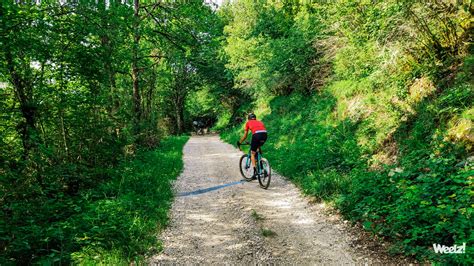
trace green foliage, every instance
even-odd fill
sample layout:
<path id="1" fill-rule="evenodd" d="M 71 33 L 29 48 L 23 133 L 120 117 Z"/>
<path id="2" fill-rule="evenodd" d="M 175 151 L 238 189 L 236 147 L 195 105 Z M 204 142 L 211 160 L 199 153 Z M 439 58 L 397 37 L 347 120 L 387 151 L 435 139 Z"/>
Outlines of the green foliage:
<path id="1" fill-rule="evenodd" d="M 355 1 L 305 5 L 294 4 L 292 9 L 281 3 L 252 3 L 244 1 L 230 8 L 233 18 L 225 28 L 228 43 L 225 48 L 231 62 L 226 66 L 233 72 L 238 88 L 250 94 L 257 92 L 258 98 L 241 106 L 237 111 L 255 111 L 264 122 L 269 133 L 269 139 L 262 149 L 277 171 L 293 180 L 304 192 L 324 200 L 331 200 L 349 220 L 362 223 L 365 229 L 385 237 L 393 242 L 392 252 L 414 256 L 418 259 L 449 264 L 473 264 L 473 229 L 472 180 L 474 172 L 472 157 L 474 138 L 472 60 L 468 34 L 473 28 L 469 24 L 469 3 L 465 1 L 454 3 L 431 1 L 424 3 L 405 1 Z M 448 245 L 465 243 L 468 247 L 465 255 L 447 255 L 433 254 L 432 243 Z M 242 125 L 233 126 L 221 133 L 222 139 L 234 144 L 243 134 Z M 293 86 L 316 82 L 320 86 L 307 86 L 302 90 L 287 89 L 284 80 Z M 290 63 L 295 61 L 306 63 L 299 70 L 296 80 Z M 248 24 L 242 23 L 243 17 L 250 19 Z M 315 23 L 312 27 L 305 27 L 308 22 Z M 309 95 L 314 87 L 319 90 Z"/>
<path id="2" fill-rule="evenodd" d="M 277 233 L 269 229 L 265 228 L 261 228 L 261 232 L 262 236 L 267 237 L 273 237 L 277 236 Z"/>
<path id="3" fill-rule="evenodd" d="M 173 196 L 170 181 L 175 179 L 182 169 L 182 148 L 188 137 L 172 137 L 162 140 L 158 149 L 149 151 L 140 151 L 135 158 L 123 161 L 116 167 L 101 174 L 94 187 L 82 190 L 76 195 L 72 197 L 53 187 L 49 191 L 49 195 L 38 195 L 34 198 L 5 201 L 4 210 L 11 213 L 2 219 L 1 230 L 3 238 L 2 263 L 82 263 L 126 264 L 131 261 L 138 261 L 148 252 L 150 247 L 160 248 L 156 238 L 156 232 L 167 224 L 167 214 Z"/>
<path id="4" fill-rule="evenodd" d="M 185 140 L 161 141 L 172 133 L 183 133 L 186 125 L 184 120 L 186 96 L 190 92 L 202 87 L 225 88 L 228 81 L 225 77 L 215 78 L 224 72 L 221 60 L 217 57 L 223 26 L 215 12 L 201 0 L 184 3 L 156 3 L 149 5 L 137 0 L 138 7 L 118 1 L 35 2 L 1 1 L 0 6 L 0 203 L 2 209 L 0 249 L 1 265 L 8 262 L 22 264 L 101 260 L 107 264 L 135 260 L 134 256 L 141 256 L 154 240 L 156 223 L 163 225 L 171 195 L 168 180 L 175 177 L 181 166 L 180 153 L 168 150 L 177 148 Z M 143 149 L 154 149 L 162 144 L 164 149 L 144 154 Z M 154 175 L 161 175 L 163 180 L 156 179 Z"/>
<path id="5" fill-rule="evenodd" d="M 261 221 L 265 219 L 262 215 L 258 214 L 253 208 L 251 213 L 251 217 L 255 219 L 255 221 L 259 222 L 257 221 Z"/>
<path id="6" fill-rule="evenodd" d="M 316 95 L 310 100 L 300 95 L 293 94 L 288 97 L 276 97 L 270 104 L 271 113 L 263 118 L 269 133 L 269 139 L 262 149 L 275 169 L 299 184 L 303 191 L 320 199 L 333 200 L 343 213 L 351 220 L 363 222 L 366 229 L 394 240 L 394 252 L 413 255 L 420 259 L 427 259 L 443 262 L 470 263 L 471 259 L 468 255 L 460 256 L 436 256 L 427 249 L 434 243 L 443 243 L 447 245 L 467 243 L 467 247 L 472 246 L 472 180 L 473 168 L 472 161 L 466 160 L 464 148 L 446 142 L 442 133 L 436 129 L 433 112 L 439 109 L 438 101 L 424 107 L 423 115 L 419 109 L 419 118 L 409 124 L 403 124 L 395 135 L 403 155 L 397 167 L 393 166 L 377 171 L 368 168 L 369 163 L 367 151 L 374 150 L 357 143 L 358 131 L 364 130 L 365 124 L 354 124 L 348 120 L 339 120 L 332 112 L 336 102 L 332 96 Z M 239 126 L 223 132 L 222 137 L 230 143 L 235 143 L 243 133 L 243 128 Z"/>
<path id="7" fill-rule="evenodd" d="M 278 97 L 273 99 L 270 104 L 271 113 L 265 116 L 263 120 L 269 130 L 270 135 L 263 149 L 266 157 L 272 162 L 272 166 L 282 174 L 291 178 L 302 186 L 303 190 L 324 199 L 331 199 L 346 188 L 349 181 L 346 177 L 340 176 L 333 180 L 336 172 L 344 172 L 356 165 L 359 160 L 358 148 L 354 140 L 350 140 L 353 133 L 350 121 L 343 121 L 339 123 L 331 117 L 331 111 L 335 103 L 334 98 L 329 95 L 321 95 L 312 98 L 308 104 L 308 98 L 298 94 L 293 94 L 287 97 Z M 227 131 L 223 132 L 222 137 L 230 143 L 235 143 L 244 129 L 239 126 Z"/>
<path id="8" fill-rule="evenodd" d="M 320 22 L 320 16 L 317 11 L 309 6 L 302 6 L 295 2 L 278 2 L 272 3 L 263 1 L 252 1 L 244 0 L 230 6 L 227 15 L 231 14 L 230 23 L 225 27 L 226 43 L 224 48 L 229 58 L 229 62 L 226 66 L 233 74 L 236 88 L 242 89 L 247 93 L 254 96 L 264 95 L 269 91 L 276 94 L 287 94 L 295 90 L 307 92 L 313 89 L 308 83 L 306 74 L 310 72 L 310 62 L 319 56 L 307 48 L 311 46 L 314 40 L 319 37 L 325 25 Z"/>
<path id="9" fill-rule="evenodd" d="M 297 1 L 233 1 L 214 11 L 201 0 L 183 2 L 160 2 L 152 4 L 124 5 L 118 1 L 63 4 L 49 1 L 40 4 L 0 2 L 0 146 L 0 202 L 3 211 L 0 223 L 2 263 L 54 263 L 61 262 L 123 264 L 139 260 L 155 241 L 156 224 L 164 225 L 171 195 L 169 182 L 181 168 L 180 151 L 185 138 L 163 140 L 167 135 L 184 133 L 195 117 L 218 117 L 215 129 L 224 130 L 221 137 L 234 144 L 243 130 L 239 120 L 253 110 L 266 124 L 271 135 L 263 150 L 276 169 L 296 182 L 304 192 L 335 203 L 348 218 L 363 224 L 365 228 L 394 240 L 394 251 L 445 263 L 472 264 L 472 198 L 474 105 L 472 39 L 472 6 L 470 1 L 338 1 L 301 3 Z M 435 242 L 442 244 L 467 243 L 468 254 L 461 256 L 436 256 L 429 248 Z M 153 149 L 161 143 L 159 150 L 144 152 L 143 148 Z"/>
<path id="10" fill-rule="evenodd" d="M 472 184 L 472 163 L 459 165 L 454 154 L 450 148 L 445 148 L 442 154 L 420 155 L 421 150 L 417 149 L 406 155 L 401 163 L 401 170 L 388 170 L 381 172 L 352 171 L 352 191 L 340 198 L 338 204 L 342 211 L 353 220 L 364 221 L 367 230 L 398 240 L 392 250 L 399 253 L 414 255 L 421 259 L 430 259 L 434 261 L 463 263 L 468 264 L 472 263 L 471 251 L 468 247 L 473 245 L 472 228 L 472 192 L 469 188 Z M 467 243 L 467 255 L 445 256 L 436 255 L 427 250 L 434 243 L 441 243 L 448 245 Z"/>
<path id="11" fill-rule="evenodd" d="M 202 118 L 207 117 L 216 118 L 221 108 L 220 102 L 217 96 L 213 94 L 211 89 L 207 87 L 204 87 L 199 90 L 192 92 L 189 97 L 186 103 L 186 107 L 187 117 L 189 117 L 188 121 L 190 121 L 194 118 Z"/>

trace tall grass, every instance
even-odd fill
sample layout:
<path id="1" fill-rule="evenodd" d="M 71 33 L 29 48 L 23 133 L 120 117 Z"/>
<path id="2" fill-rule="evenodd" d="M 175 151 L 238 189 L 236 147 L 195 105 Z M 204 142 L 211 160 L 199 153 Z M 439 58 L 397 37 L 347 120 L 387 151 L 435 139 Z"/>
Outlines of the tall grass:
<path id="1" fill-rule="evenodd" d="M 180 137 L 168 137 L 161 142 L 158 149 L 141 153 L 132 161 L 127 162 L 121 165 L 118 178 L 102 185 L 98 191 L 109 196 L 90 203 L 86 212 L 77 217 L 82 221 L 86 220 L 90 231 L 80 234 L 76 233 L 79 242 L 85 244 L 80 251 L 72 253 L 72 260 L 77 263 L 100 262 L 106 264 L 115 264 L 119 262 L 127 263 L 140 261 L 147 252 L 161 250 L 161 244 L 157 240 L 157 233 L 167 224 L 168 218 L 167 214 L 172 202 L 173 194 L 170 182 L 178 176 L 182 169 L 182 149 L 189 137 L 184 136 Z"/>
<path id="2" fill-rule="evenodd" d="M 388 100 L 396 91 L 391 86 L 392 82 L 375 90 L 367 90 L 362 94 L 354 88 L 359 88 L 366 78 L 351 80 L 338 80 L 328 84 L 321 92 L 309 97 L 294 93 L 290 95 L 272 98 L 261 108 L 265 110 L 264 115 L 260 117 L 266 125 L 269 135 L 267 143 L 263 147 L 264 154 L 275 169 L 292 180 L 301 187 L 302 191 L 323 200 L 332 201 L 349 220 L 362 223 L 365 229 L 394 241 L 391 252 L 412 255 L 421 260 L 468 265 L 474 263 L 473 195 L 474 162 L 472 158 L 472 140 L 468 139 L 472 131 L 472 103 L 474 99 L 474 91 L 468 75 L 472 70 L 465 66 L 458 74 L 453 84 L 419 100 L 410 95 L 401 103 Z M 435 254 L 432 249 L 433 242 L 448 245 L 467 243 L 466 254 Z M 243 125 L 237 125 L 222 132 L 221 137 L 230 143 L 235 143 L 243 133 Z M 423 86 L 423 80 L 417 80 L 413 86 Z M 464 64 L 473 66 L 468 56 Z"/>
<path id="3" fill-rule="evenodd" d="M 188 137 L 166 137 L 155 150 L 137 152 L 136 156 L 120 163 L 117 167 L 103 174 L 104 181 L 90 188 L 81 190 L 75 197 L 60 195 L 50 195 L 49 204 L 37 206 L 32 202 L 22 202 L 16 207 L 31 211 L 26 221 L 19 221 L 20 217 L 10 217 L 2 223 L 0 229 L 10 233 L 3 236 L 13 235 L 17 237 L 3 243 L 0 264 L 25 264 L 29 263 L 50 264 L 68 263 L 94 265 L 98 264 L 109 265 L 126 265 L 133 261 L 141 261 L 148 252 L 156 252 L 162 248 L 155 235 L 167 224 L 167 214 L 172 202 L 173 195 L 170 182 L 176 178 L 182 169 L 182 149 Z"/>

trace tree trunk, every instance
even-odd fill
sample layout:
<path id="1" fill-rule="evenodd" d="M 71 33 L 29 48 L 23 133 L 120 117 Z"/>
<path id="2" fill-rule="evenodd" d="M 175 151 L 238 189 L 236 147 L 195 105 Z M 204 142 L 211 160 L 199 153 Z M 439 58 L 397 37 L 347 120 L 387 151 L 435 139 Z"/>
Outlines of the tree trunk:
<path id="1" fill-rule="evenodd" d="M 156 78 L 157 80 L 156 74 L 156 70 L 154 66 L 153 65 L 151 74 L 150 81 L 148 84 L 148 90 L 146 96 L 146 100 L 144 104 L 145 105 L 144 110 L 144 116 L 146 119 L 150 124 L 150 126 L 153 122 L 153 118 L 152 114 L 153 110 L 154 95 L 154 91 L 156 86 Z"/>
<path id="2" fill-rule="evenodd" d="M 6 56 L 7 66 L 11 79 L 11 81 L 14 87 L 17 98 L 20 104 L 21 113 L 25 121 L 20 123 L 18 126 L 19 132 L 21 136 L 24 151 L 23 158 L 27 159 L 31 150 L 35 148 L 37 144 L 34 139 L 34 135 L 36 134 L 36 121 L 37 113 L 36 106 L 32 99 L 32 85 L 19 74 L 14 63 L 12 55 L 10 51 L 6 51 Z"/>
<path id="3" fill-rule="evenodd" d="M 33 90 L 31 81 L 23 77 L 19 74 L 15 65 L 11 51 L 7 49 L 5 55 L 8 71 L 10 75 L 10 80 L 14 88 L 16 96 L 20 104 L 21 113 L 25 121 L 20 122 L 17 127 L 22 140 L 23 150 L 22 160 L 32 162 L 32 166 L 35 171 L 32 172 L 41 189 L 45 189 L 44 182 L 41 173 L 38 172 L 38 165 L 32 160 L 30 161 L 30 156 L 33 150 L 37 150 L 38 144 L 37 139 L 37 134 L 36 121 L 38 116 L 36 104 L 34 102 L 32 94 Z M 28 63 L 25 67 L 30 67 Z"/>
<path id="4" fill-rule="evenodd" d="M 149 87 L 148 94 L 147 92 L 146 109 L 146 119 L 150 122 L 152 122 L 152 117 L 151 112 L 152 114 L 153 99 L 153 95 L 155 83 L 153 82 L 152 82 Z"/>
<path id="5" fill-rule="evenodd" d="M 68 147 L 66 133 L 66 129 L 64 121 L 64 111 L 62 110 L 61 109 L 60 114 L 61 130 L 63 143 L 66 157 L 69 157 L 69 149 Z"/>
<path id="6" fill-rule="evenodd" d="M 182 134 L 184 131 L 184 103 L 186 95 L 184 90 L 183 92 L 180 87 L 179 83 L 175 85 L 179 86 L 175 89 L 174 100 L 175 115 L 176 121 L 176 128 L 177 134 Z"/>
<path id="7" fill-rule="evenodd" d="M 176 104 L 175 106 L 175 113 L 177 126 L 176 130 L 177 130 L 176 132 L 178 135 L 182 133 L 181 126 L 182 128 L 182 124 L 179 108 Z"/>
<path id="8" fill-rule="evenodd" d="M 109 115 L 111 116 L 116 113 L 120 105 L 118 99 L 115 95 L 116 91 L 116 73 L 112 64 L 113 48 L 111 44 L 109 36 L 103 35 L 101 38 L 101 44 L 106 50 L 105 54 L 106 58 L 104 62 L 104 68 L 107 74 L 109 84 L 110 92 L 109 98 L 110 100 L 110 106 L 108 106 Z M 103 24 L 104 27 L 108 27 L 105 21 Z"/>
<path id="9" fill-rule="evenodd" d="M 132 72 L 133 94 L 133 103 L 134 123 L 135 133 L 138 134 L 141 117 L 141 99 L 139 87 L 139 78 L 138 57 L 140 36 L 139 31 L 139 0 L 134 0 L 134 14 L 133 31 L 134 29 L 133 38 L 133 47 Z"/>

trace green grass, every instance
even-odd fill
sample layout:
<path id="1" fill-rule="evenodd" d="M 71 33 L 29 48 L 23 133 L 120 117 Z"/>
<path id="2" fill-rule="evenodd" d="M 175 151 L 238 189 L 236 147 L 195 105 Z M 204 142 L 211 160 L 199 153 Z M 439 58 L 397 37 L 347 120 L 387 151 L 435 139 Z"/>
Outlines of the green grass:
<path id="1" fill-rule="evenodd" d="M 125 163 L 121 168 L 121 178 L 105 184 L 102 187 L 103 192 L 114 194 L 116 196 L 94 202 L 89 207 L 89 224 L 99 226 L 96 234 L 92 225 L 89 232 L 85 232 L 82 239 L 88 238 L 81 250 L 72 254 L 72 258 L 75 263 L 100 262 L 105 264 L 123 262 L 140 261 L 151 247 L 155 252 L 161 250 L 161 244 L 156 241 L 156 234 L 167 225 L 168 218 L 167 214 L 172 202 L 173 194 L 169 183 L 178 176 L 182 169 L 182 148 L 189 137 L 182 137 L 170 137 L 162 141 L 158 149 L 139 154 L 135 160 Z"/>
<path id="2" fill-rule="evenodd" d="M 273 237 L 277 236 L 277 233 L 267 228 L 261 228 L 261 232 L 262 236 L 267 237 Z"/>
<path id="3" fill-rule="evenodd" d="M 308 98 L 298 94 L 294 94 L 287 97 L 277 97 L 272 99 L 265 108 L 267 115 L 262 116 L 269 133 L 269 138 L 263 148 L 264 156 L 268 158 L 275 169 L 282 174 L 290 178 L 298 184 L 308 193 L 323 199 L 331 199 L 337 195 L 346 188 L 349 181 L 345 176 L 337 174 L 344 171 L 358 162 L 358 147 L 352 137 L 351 125 L 350 121 L 338 122 L 330 113 L 336 103 L 335 98 L 328 94 L 317 97 Z M 221 137 L 228 142 L 234 144 L 243 134 L 243 126 L 237 126 L 222 132 Z M 336 176 L 338 182 L 334 182 Z"/>
<path id="4" fill-rule="evenodd" d="M 255 220 L 255 221 L 259 222 L 257 221 L 263 221 L 265 218 L 259 214 L 253 209 L 252 208 L 251 215 Z"/>
<path id="5" fill-rule="evenodd" d="M 452 264 L 470 264 L 474 263 L 473 204 L 472 206 L 474 165 L 466 159 L 472 152 L 472 145 L 467 132 L 472 132 L 472 103 L 474 99 L 474 91 L 467 74 L 472 70 L 467 69 L 458 73 L 456 81 L 436 94 L 416 102 L 404 100 L 413 110 L 409 112 L 387 101 L 395 92 L 389 79 L 384 87 L 378 87 L 378 91 L 364 90 L 365 95 L 360 95 L 359 87 L 366 87 L 366 79 L 339 81 L 329 84 L 319 93 L 308 97 L 297 93 L 271 98 L 267 103 L 258 105 L 255 111 L 266 125 L 269 135 L 267 142 L 263 147 L 264 154 L 276 171 L 289 178 L 300 187 L 303 192 L 334 204 L 348 219 L 363 224 L 365 229 L 393 241 L 392 252 L 413 256 L 421 260 Z M 439 255 L 430 250 L 434 242 L 448 245 L 461 244 L 467 242 L 467 255 Z M 243 134 L 243 125 L 238 125 L 221 132 L 221 138 L 233 145 Z M 370 109 L 371 113 L 356 116 L 358 109 L 348 112 L 350 103 L 354 103 L 357 98 L 363 106 L 359 111 Z M 398 155 L 394 165 L 385 164 L 380 158 L 387 154 L 388 157 Z M 393 172 L 396 167 L 403 170 Z"/>
<path id="6" fill-rule="evenodd" d="M 144 256 L 150 252 L 158 252 L 162 246 L 157 240 L 157 233 L 166 226 L 168 220 L 167 215 L 173 198 L 173 194 L 170 182 L 178 176 L 182 169 L 182 149 L 188 138 L 187 136 L 164 138 L 155 150 L 145 151 L 138 151 L 134 157 L 123 161 L 115 168 L 102 173 L 103 181 L 85 189 L 79 190 L 78 194 L 72 197 L 61 192 L 39 199 L 38 202 L 47 202 L 40 205 L 30 201 L 23 201 L 16 203 L 18 209 L 22 209 L 25 213 L 15 213 L 1 224 L 0 230 L 4 236 L 0 258 L 0 264 L 25 264 L 29 263 L 50 264 L 68 263 L 91 265 L 129 265 L 132 261 L 137 262 L 143 261 Z M 12 235 L 17 237 L 8 238 Z"/>

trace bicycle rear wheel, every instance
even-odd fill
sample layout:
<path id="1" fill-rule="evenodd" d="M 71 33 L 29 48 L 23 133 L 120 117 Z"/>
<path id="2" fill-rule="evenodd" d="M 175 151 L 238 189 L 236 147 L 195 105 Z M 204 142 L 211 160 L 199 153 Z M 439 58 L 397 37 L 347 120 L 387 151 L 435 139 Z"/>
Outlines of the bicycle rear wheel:
<path id="1" fill-rule="evenodd" d="M 267 189 L 269 186 L 271 178 L 271 168 L 269 163 L 267 159 L 263 158 L 262 158 L 260 164 L 261 162 L 261 174 L 258 175 L 258 180 L 261 188 Z"/>
<path id="2" fill-rule="evenodd" d="M 253 172 L 253 168 L 251 167 L 251 163 L 247 153 L 240 158 L 239 166 L 241 174 L 243 177 L 245 179 L 249 181 L 252 180 Z"/>

